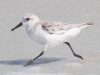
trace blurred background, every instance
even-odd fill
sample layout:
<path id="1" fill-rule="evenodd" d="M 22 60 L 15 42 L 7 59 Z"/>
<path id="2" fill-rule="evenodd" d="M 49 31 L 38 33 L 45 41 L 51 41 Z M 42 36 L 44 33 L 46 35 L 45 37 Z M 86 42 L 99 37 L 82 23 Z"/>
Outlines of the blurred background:
<path id="1" fill-rule="evenodd" d="M 100 43 L 99 37 L 100 39 L 100 20 L 99 22 L 100 16 L 100 0 L 15 0 L 1 0 L 0 3 L 0 75 L 4 74 L 9 75 L 37 75 L 49 75 L 60 75 L 58 74 L 65 75 L 99 75 L 100 73 L 99 69 L 100 69 Z M 11 29 L 19 23 L 24 15 L 28 13 L 32 13 L 36 15 L 41 19 L 44 20 L 50 20 L 59 21 L 67 23 L 75 24 L 80 23 L 90 22 L 94 22 L 94 26 L 88 27 L 90 28 L 85 28 L 77 37 L 70 41 L 71 44 L 73 48 L 76 53 L 81 55 L 86 60 L 77 59 L 79 58 L 74 57 L 71 51 L 67 45 L 63 44 L 56 47 L 52 49 L 48 49 L 43 56 L 38 59 L 34 62 L 34 64 L 29 67 L 22 67 L 31 59 L 32 59 L 39 54 L 42 50 L 43 46 L 37 43 L 32 40 L 27 36 L 26 31 L 24 27 L 19 28 L 16 30 L 12 32 L 11 33 Z"/>

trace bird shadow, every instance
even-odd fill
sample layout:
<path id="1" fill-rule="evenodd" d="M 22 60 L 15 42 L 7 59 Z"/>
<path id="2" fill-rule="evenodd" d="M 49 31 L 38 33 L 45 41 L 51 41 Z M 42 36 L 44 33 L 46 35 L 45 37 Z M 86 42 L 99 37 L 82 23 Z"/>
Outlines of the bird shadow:
<path id="1" fill-rule="evenodd" d="M 61 58 L 54 57 L 50 58 L 38 58 L 38 59 L 34 61 L 32 65 L 34 65 L 45 64 L 49 63 L 63 60 L 65 58 Z M 0 64 L 9 65 L 24 65 L 30 61 L 32 59 L 20 59 L 16 60 L 6 60 L 0 61 Z"/>

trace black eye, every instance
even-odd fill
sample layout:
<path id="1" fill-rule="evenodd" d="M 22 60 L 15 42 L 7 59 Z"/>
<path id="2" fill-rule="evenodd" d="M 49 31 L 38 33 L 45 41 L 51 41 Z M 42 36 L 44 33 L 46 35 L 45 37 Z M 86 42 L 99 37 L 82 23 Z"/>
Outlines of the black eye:
<path id="1" fill-rule="evenodd" d="M 29 19 L 30 18 L 26 18 L 27 22 Z"/>

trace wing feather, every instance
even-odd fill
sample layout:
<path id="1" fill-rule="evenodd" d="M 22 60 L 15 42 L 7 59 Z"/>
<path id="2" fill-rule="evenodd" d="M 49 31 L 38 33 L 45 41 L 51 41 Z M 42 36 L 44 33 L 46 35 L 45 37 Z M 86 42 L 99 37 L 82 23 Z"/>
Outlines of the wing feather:
<path id="1" fill-rule="evenodd" d="M 68 24 L 60 22 L 54 21 L 44 21 L 42 24 L 42 28 L 47 32 L 50 34 L 61 34 L 66 32 L 64 31 L 67 31 L 69 29 Z"/>
<path id="2" fill-rule="evenodd" d="M 80 29 L 90 26 L 94 24 L 93 22 L 82 23 L 76 24 L 67 24 L 62 22 L 56 21 L 41 21 L 42 28 L 47 32 L 50 34 L 62 34 L 71 29 L 76 28 Z"/>

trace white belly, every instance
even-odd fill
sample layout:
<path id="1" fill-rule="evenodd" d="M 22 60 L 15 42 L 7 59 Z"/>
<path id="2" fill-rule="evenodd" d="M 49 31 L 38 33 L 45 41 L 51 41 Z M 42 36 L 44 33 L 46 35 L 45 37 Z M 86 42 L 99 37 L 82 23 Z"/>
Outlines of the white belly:
<path id="1" fill-rule="evenodd" d="M 76 36 L 80 31 L 81 30 L 75 29 L 67 31 L 63 34 L 50 34 L 45 31 L 42 29 L 40 28 L 42 27 L 37 27 L 36 31 L 33 29 L 26 28 L 28 29 L 26 29 L 27 33 L 29 36 L 31 38 L 35 41 L 41 44 L 45 45 L 45 44 L 49 45 L 53 47 L 62 43 L 67 42 L 68 42 Z"/>

